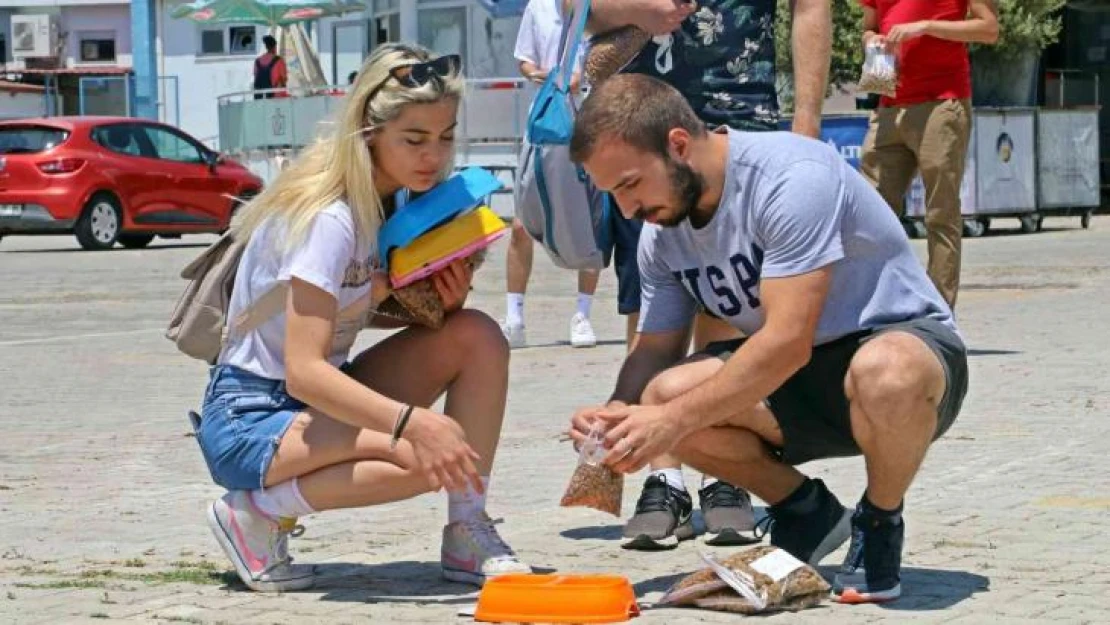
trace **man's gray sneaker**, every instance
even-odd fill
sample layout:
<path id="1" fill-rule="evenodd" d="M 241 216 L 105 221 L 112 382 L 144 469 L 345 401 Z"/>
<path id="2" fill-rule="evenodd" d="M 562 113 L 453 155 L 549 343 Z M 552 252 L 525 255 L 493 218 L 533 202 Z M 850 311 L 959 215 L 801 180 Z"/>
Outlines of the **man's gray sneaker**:
<path id="1" fill-rule="evenodd" d="M 692 499 L 685 490 L 672 487 L 660 476 L 650 475 L 646 481 L 636 507 L 635 514 L 624 527 L 622 547 L 626 549 L 643 550 L 657 550 L 675 548 L 681 540 L 691 539 L 694 535 L 692 520 Z"/>
<path id="2" fill-rule="evenodd" d="M 725 482 L 717 481 L 699 490 L 699 499 L 706 528 L 705 543 L 716 546 L 729 546 L 746 545 L 760 542 L 761 538 L 756 535 L 754 514 L 749 494 L 745 491 Z"/>

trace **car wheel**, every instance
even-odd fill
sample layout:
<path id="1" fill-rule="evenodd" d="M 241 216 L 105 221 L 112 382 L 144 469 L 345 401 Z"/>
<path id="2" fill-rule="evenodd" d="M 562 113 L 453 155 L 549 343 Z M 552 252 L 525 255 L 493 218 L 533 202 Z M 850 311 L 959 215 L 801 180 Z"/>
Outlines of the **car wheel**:
<path id="1" fill-rule="evenodd" d="M 122 219 L 122 213 L 117 200 L 112 195 L 105 193 L 98 193 L 91 198 L 84 208 L 75 226 L 75 235 L 81 247 L 87 250 L 106 250 L 112 248 L 120 236 L 120 230 Z"/>
<path id="2" fill-rule="evenodd" d="M 124 248 L 133 249 L 141 249 L 146 247 L 154 240 L 154 235 L 150 234 L 121 234 L 118 239 L 118 241 Z"/>

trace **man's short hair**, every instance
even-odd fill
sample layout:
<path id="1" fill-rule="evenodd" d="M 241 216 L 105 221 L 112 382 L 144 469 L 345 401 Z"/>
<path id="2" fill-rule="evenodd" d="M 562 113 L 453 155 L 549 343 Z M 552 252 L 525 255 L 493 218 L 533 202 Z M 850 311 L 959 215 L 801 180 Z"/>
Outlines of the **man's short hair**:
<path id="1" fill-rule="evenodd" d="M 267 50 L 273 50 L 277 45 L 277 41 L 273 36 L 269 35 L 265 35 L 262 40 L 264 45 Z"/>
<path id="2" fill-rule="evenodd" d="M 642 151 L 665 156 L 668 150 L 668 135 L 672 129 L 682 128 L 694 136 L 705 136 L 706 126 L 697 116 L 683 95 L 673 87 L 658 79 L 640 74 L 620 74 L 610 78 L 591 90 L 576 118 L 570 146 L 571 157 L 577 164 L 587 160 L 602 140 L 616 139 Z"/>

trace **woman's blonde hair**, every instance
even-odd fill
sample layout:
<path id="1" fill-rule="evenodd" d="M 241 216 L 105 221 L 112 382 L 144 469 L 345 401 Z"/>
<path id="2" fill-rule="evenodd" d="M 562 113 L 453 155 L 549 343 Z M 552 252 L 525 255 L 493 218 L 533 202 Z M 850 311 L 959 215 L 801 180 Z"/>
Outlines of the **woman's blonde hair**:
<path id="1" fill-rule="evenodd" d="M 398 117 L 406 105 L 433 103 L 446 99 L 461 100 L 464 83 L 461 73 L 443 77 L 433 77 L 420 87 L 407 86 L 390 76 L 393 69 L 434 59 L 434 54 L 425 48 L 410 44 L 387 44 L 377 48 L 366 60 L 335 118 L 332 131 L 322 135 L 308 147 L 259 195 L 244 207 L 237 231 L 247 237 L 271 217 L 285 221 L 285 249 L 293 248 L 302 241 L 317 214 L 337 200 L 343 199 L 352 209 L 358 239 L 372 243 L 384 219 L 382 203 L 375 189 L 373 161 L 366 139 L 369 132 Z M 452 169 L 447 167 L 444 176 Z"/>

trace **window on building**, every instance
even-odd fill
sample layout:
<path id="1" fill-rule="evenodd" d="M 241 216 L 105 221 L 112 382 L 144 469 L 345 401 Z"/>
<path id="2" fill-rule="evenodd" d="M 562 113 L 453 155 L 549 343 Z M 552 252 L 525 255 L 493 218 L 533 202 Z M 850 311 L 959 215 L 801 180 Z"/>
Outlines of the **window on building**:
<path id="1" fill-rule="evenodd" d="M 79 56 L 80 62 L 96 63 L 100 62 L 111 63 L 116 61 L 116 41 L 114 32 L 102 31 L 98 32 L 84 32 L 78 33 L 79 45 Z"/>
<path id="2" fill-rule="evenodd" d="M 220 28 L 208 27 L 200 30 L 200 56 L 242 55 L 255 55 L 258 50 L 258 40 L 255 25 L 234 25 Z"/>
<path id="3" fill-rule="evenodd" d="M 224 37 L 224 29 L 205 29 L 201 31 L 200 52 L 201 55 L 220 55 L 225 54 Z"/>
<path id="4" fill-rule="evenodd" d="M 0 65 L 3 65 L 7 63 L 7 50 L 6 33 L 0 33 Z"/>
<path id="5" fill-rule="evenodd" d="M 255 54 L 257 48 L 256 41 L 255 26 L 233 26 L 229 28 L 230 54 Z"/>

